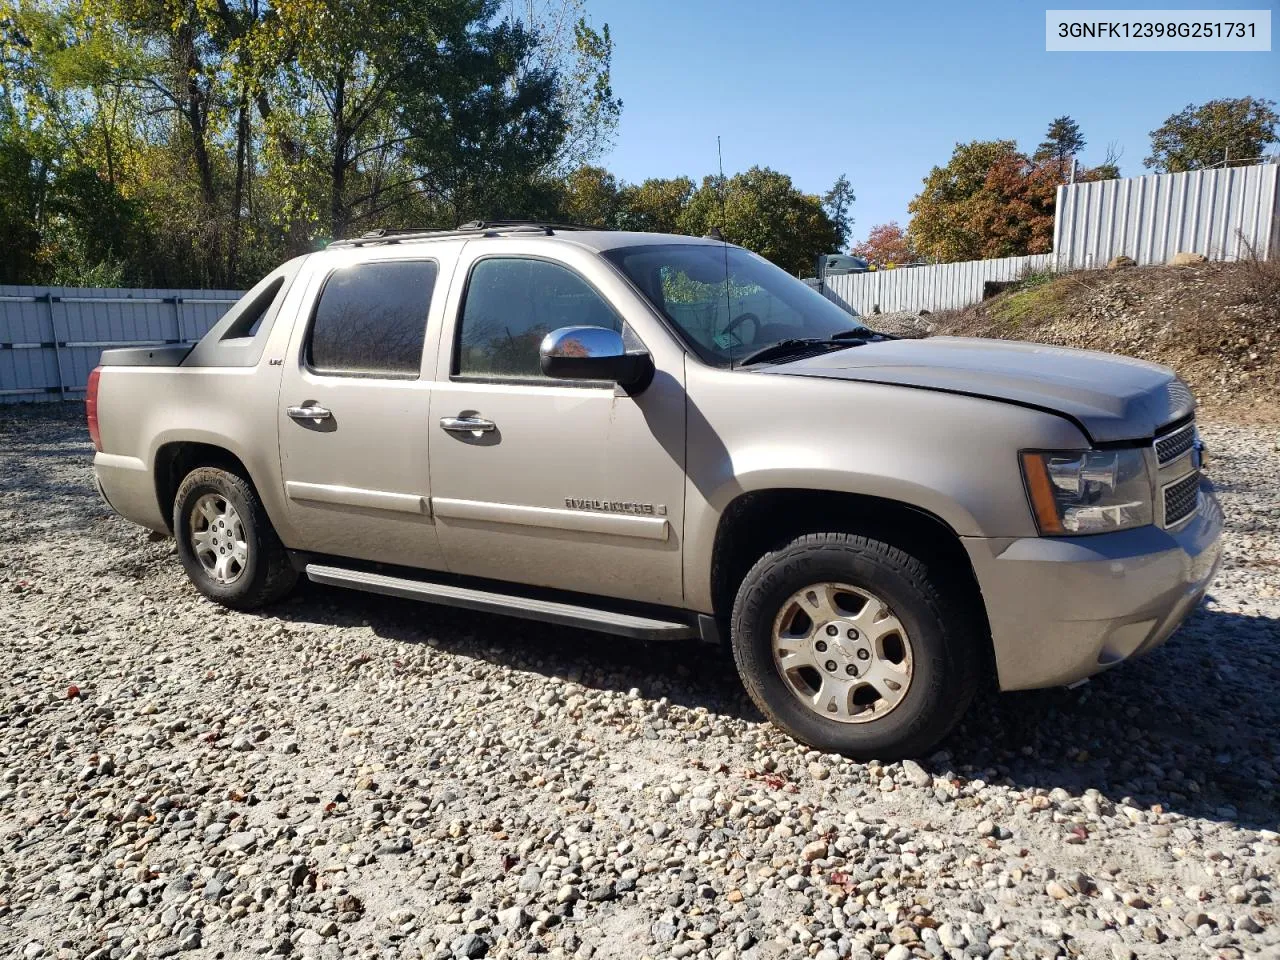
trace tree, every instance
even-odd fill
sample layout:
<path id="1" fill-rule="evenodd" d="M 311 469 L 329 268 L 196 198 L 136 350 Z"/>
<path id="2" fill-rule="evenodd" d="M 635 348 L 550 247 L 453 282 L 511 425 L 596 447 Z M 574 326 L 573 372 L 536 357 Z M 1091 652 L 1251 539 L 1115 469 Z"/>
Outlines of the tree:
<path id="1" fill-rule="evenodd" d="M 924 180 L 924 190 L 908 205 L 913 215 L 907 231 L 911 244 L 919 254 L 938 263 L 1030 254 L 1051 251 L 1057 186 L 1065 181 L 1067 169 L 1057 158 L 1036 162 L 1018 151 L 1013 140 L 958 143 L 947 167 L 935 167 Z"/>
<path id="2" fill-rule="evenodd" d="M 871 227 L 867 239 L 853 246 L 852 253 L 879 267 L 912 263 L 919 259 L 906 233 L 896 221 Z"/>
<path id="3" fill-rule="evenodd" d="M 982 188 L 971 199 L 965 212 L 967 230 L 977 243 L 977 259 L 1019 256 L 1049 252 L 1053 249 L 1054 216 L 1057 186 L 1063 182 L 1063 165 L 1059 162 L 1037 163 L 1018 153 L 1009 153 L 997 159 L 985 177 Z"/>
<path id="4" fill-rule="evenodd" d="M 564 218 L 572 223 L 613 229 L 618 223 L 622 209 L 621 189 L 616 177 L 603 168 L 595 166 L 583 166 L 569 174 L 565 181 Z"/>
<path id="5" fill-rule="evenodd" d="M 1051 121 L 1046 134 L 1046 138 L 1038 147 L 1032 158 L 1038 162 L 1054 160 L 1061 164 L 1065 164 L 1080 153 L 1086 144 L 1086 139 L 1080 134 L 1079 126 L 1070 116 L 1064 115 Z"/>
<path id="6" fill-rule="evenodd" d="M 624 185 L 619 193 L 622 207 L 618 226 L 624 229 L 640 231 L 674 233 L 679 231 L 683 212 L 693 195 L 695 187 L 694 183 L 688 176 L 668 179 L 651 178 L 638 185 Z"/>
<path id="7" fill-rule="evenodd" d="M 767 168 L 754 167 L 733 177 L 707 176 L 691 198 L 680 219 L 681 233 L 704 235 L 715 225 L 728 241 L 744 246 L 792 273 L 812 268 L 816 256 L 836 249 L 842 244 L 839 229 L 824 209 L 819 198 L 796 190 L 789 176 Z"/>
<path id="8" fill-rule="evenodd" d="M 975 232 L 972 217 L 975 199 L 985 186 L 988 174 L 1000 161 L 1020 156 L 1013 140 L 998 140 L 957 144 L 947 165 L 933 168 L 924 180 L 924 190 L 908 204 L 912 217 L 907 230 L 913 248 L 926 258 L 939 262 L 947 262 L 977 259 L 982 256 L 983 238 Z"/>
<path id="9" fill-rule="evenodd" d="M 1207 168 L 1232 160 L 1251 160 L 1260 156 L 1269 145 L 1280 142 L 1277 132 L 1280 116 L 1275 112 L 1275 101 L 1260 98 L 1245 97 L 1237 99 L 1217 99 L 1198 106 L 1190 104 L 1151 133 L 1152 151 L 1143 164 L 1159 172 L 1178 172 Z"/>
<path id="10" fill-rule="evenodd" d="M 848 242 L 853 223 L 853 219 L 850 212 L 856 197 L 846 175 L 842 173 L 828 191 L 822 196 L 822 207 L 838 231 L 840 241 L 832 250 L 843 249 Z"/>

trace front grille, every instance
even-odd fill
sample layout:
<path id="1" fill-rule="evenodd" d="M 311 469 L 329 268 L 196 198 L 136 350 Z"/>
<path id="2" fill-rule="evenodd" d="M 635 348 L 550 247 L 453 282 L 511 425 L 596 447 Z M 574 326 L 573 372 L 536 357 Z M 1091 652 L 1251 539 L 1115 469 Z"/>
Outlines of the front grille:
<path id="1" fill-rule="evenodd" d="M 1197 509 L 1200 477 L 1198 472 L 1193 472 L 1185 477 L 1166 486 L 1163 491 L 1164 523 L 1166 527 L 1172 526 L 1190 516 Z"/>
<path id="2" fill-rule="evenodd" d="M 1154 445 L 1159 465 L 1163 466 L 1179 458 L 1193 447 L 1195 440 L 1196 432 L 1194 423 L 1190 423 L 1185 426 L 1171 433 L 1157 438 Z"/>

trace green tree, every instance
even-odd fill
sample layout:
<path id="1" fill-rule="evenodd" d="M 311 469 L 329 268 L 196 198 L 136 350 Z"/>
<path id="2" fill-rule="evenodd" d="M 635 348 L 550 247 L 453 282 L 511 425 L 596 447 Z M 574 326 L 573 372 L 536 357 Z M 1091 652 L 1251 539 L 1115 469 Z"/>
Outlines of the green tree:
<path id="1" fill-rule="evenodd" d="M 566 179 L 563 206 L 565 217 L 569 222 L 589 226 L 613 228 L 617 225 L 622 208 L 621 189 L 616 177 L 603 168 L 594 166 L 583 166 L 570 173 Z"/>
<path id="2" fill-rule="evenodd" d="M 854 192 L 846 175 L 842 173 L 831 187 L 822 197 L 822 206 L 837 230 L 840 238 L 839 242 L 832 250 L 842 250 L 848 242 L 854 221 L 851 214 L 851 208 L 856 199 Z"/>
<path id="3" fill-rule="evenodd" d="M 1064 115 L 1051 121 L 1046 134 L 1046 138 L 1036 149 L 1032 159 L 1038 162 L 1053 160 L 1061 164 L 1065 164 L 1080 153 L 1086 144 L 1085 138 L 1081 135 L 1078 124 L 1070 116 Z"/>
<path id="4" fill-rule="evenodd" d="M 1151 155 L 1144 159 L 1144 165 L 1159 172 L 1178 172 L 1207 168 L 1232 160 L 1251 160 L 1260 156 L 1269 145 L 1280 142 L 1277 132 L 1280 116 L 1275 112 L 1276 101 L 1251 97 L 1234 99 L 1218 99 L 1199 105 L 1190 104 L 1151 133 Z"/>
<path id="5" fill-rule="evenodd" d="M 685 208 L 680 223 L 682 233 L 704 235 L 713 226 L 718 227 L 726 239 L 753 251 L 792 273 L 811 269 L 816 255 L 837 249 L 841 242 L 839 229 L 824 209 L 820 198 L 799 191 L 788 176 L 768 168 L 754 167 L 730 178 L 706 177 Z"/>
<path id="6" fill-rule="evenodd" d="M 655 178 L 647 179 L 638 185 L 624 185 L 620 191 L 621 209 L 618 225 L 623 229 L 652 232 L 673 233 L 679 232 L 683 212 L 693 195 L 695 187 L 694 183 L 688 176 L 667 179 Z"/>

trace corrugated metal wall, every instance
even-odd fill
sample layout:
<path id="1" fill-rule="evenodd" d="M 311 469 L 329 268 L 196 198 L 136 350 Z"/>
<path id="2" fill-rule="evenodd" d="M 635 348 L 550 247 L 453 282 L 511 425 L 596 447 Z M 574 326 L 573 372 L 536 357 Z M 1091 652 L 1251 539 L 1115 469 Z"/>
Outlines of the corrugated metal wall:
<path id="1" fill-rule="evenodd" d="M 823 288 L 824 295 L 838 304 L 861 315 L 883 312 L 956 309 L 982 300 L 986 283 L 1013 281 L 1025 275 L 1051 268 L 1052 254 L 1004 258 L 869 272 L 828 277 Z"/>
<path id="2" fill-rule="evenodd" d="M 1279 164 L 1264 164 L 1059 186 L 1055 222 L 1055 265 L 1058 270 L 1101 268 L 1117 255 L 1129 256 L 1141 265 L 1164 264 L 1178 252 L 1196 252 L 1216 261 L 1247 258 L 1254 254 L 1263 259 L 1280 253 Z"/>
<path id="3" fill-rule="evenodd" d="M 89 375 L 105 347 L 193 342 L 201 338 L 241 295 L 240 291 L 181 289 L 116 289 L 18 286 L 0 286 L 0 402 L 36 401 L 81 398 Z"/>

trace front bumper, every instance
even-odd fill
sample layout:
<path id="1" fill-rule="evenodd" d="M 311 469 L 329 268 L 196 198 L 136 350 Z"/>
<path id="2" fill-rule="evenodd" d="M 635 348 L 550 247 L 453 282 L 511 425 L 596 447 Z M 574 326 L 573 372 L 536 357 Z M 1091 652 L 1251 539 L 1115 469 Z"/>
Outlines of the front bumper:
<path id="1" fill-rule="evenodd" d="M 1209 481 L 1201 481 L 1199 508 L 1191 521 L 1173 531 L 1150 526 L 1115 533 L 1079 537 L 1005 539 L 963 538 L 984 599 L 992 636 L 1000 689 L 1008 690 L 1047 687 L 1071 683 L 1160 646 L 1199 603 L 1218 568 L 1221 557 L 1222 512 Z"/>

